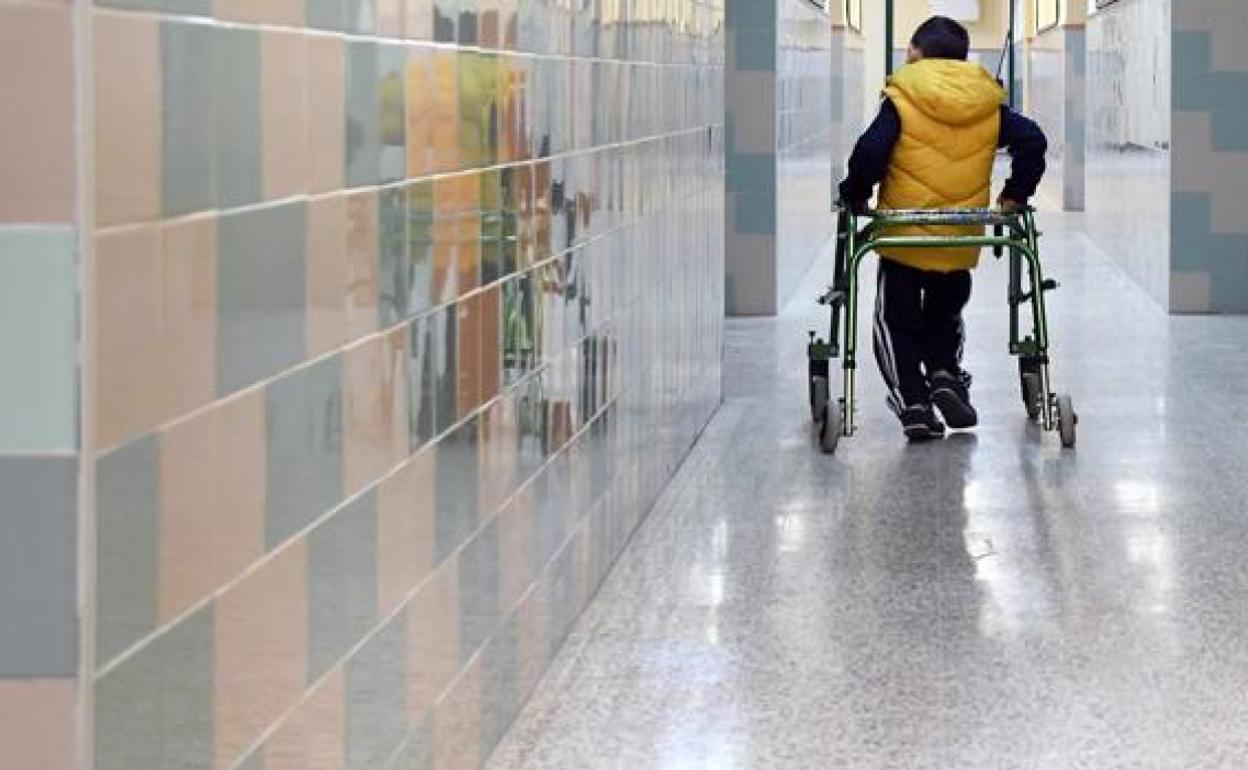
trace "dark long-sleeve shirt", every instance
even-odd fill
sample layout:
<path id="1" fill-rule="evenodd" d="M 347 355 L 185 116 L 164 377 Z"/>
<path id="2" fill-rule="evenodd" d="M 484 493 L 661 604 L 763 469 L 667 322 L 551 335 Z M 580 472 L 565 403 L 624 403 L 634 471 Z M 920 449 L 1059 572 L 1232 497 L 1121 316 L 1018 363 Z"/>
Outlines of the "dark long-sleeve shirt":
<path id="1" fill-rule="evenodd" d="M 879 114 L 857 143 L 848 164 L 848 177 L 840 184 L 840 197 L 847 205 L 862 206 L 870 199 L 875 187 L 885 179 L 893 151 L 901 135 L 902 128 L 900 115 L 891 101 L 886 98 L 882 101 Z M 1012 159 L 1011 174 L 1001 196 L 1020 204 L 1026 204 L 1035 193 L 1046 169 L 1047 138 L 1035 122 L 1003 105 L 1001 113 L 998 147 L 1007 149 Z"/>

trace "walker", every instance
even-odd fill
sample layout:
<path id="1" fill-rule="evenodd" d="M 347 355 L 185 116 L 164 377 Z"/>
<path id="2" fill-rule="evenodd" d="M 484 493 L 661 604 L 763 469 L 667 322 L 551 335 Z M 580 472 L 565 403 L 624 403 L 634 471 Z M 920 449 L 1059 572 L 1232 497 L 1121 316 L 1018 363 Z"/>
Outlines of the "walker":
<path id="1" fill-rule="evenodd" d="M 1059 287 L 1056 281 L 1044 278 L 1033 209 L 1027 208 L 1012 214 L 990 209 L 946 209 L 873 211 L 859 216 L 844 207 L 838 210 L 834 283 L 817 301 L 831 310 L 830 330 L 826 341 L 813 331 L 808 334 L 809 400 L 813 420 L 818 428 L 819 444 L 824 453 L 834 454 L 842 437 L 852 437 L 855 432 L 855 396 L 857 320 L 860 264 L 870 252 L 894 248 L 991 247 L 999 259 L 1008 249 L 1009 261 L 1010 354 L 1018 359 L 1021 394 L 1028 419 L 1039 422 L 1046 432 L 1056 430 L 1065 449 L 1075 447 L 1078 418 L 1070 395 L 1059 395 L 1051 390 L 1048 328 L 1044 294 Z M 884 234 L 890 226 L 926 226 L 959 225 L 993 226 L 993 235 L 961 236 L 905 236 Z M 843 396 L 832 402 L 830 383 L 831 360 L 842 357 Z M 1020 339 L 1020 318 L 1022 306 L 1030 305 L 1032 333 Z M 842 332 L 841 311 L 845 312 L 843 343 L 839 341 Z M 1025 261 L 1027 275 L 1026 292 L 1023 277 Z"/>

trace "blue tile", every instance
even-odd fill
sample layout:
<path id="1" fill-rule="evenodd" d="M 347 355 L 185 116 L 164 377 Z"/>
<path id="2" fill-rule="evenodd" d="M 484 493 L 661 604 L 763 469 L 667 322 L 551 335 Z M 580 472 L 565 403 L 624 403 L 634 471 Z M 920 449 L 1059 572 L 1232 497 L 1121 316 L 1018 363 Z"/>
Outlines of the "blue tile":
<path id="1" fill-rule="evenodd" d="M 219 395 L 225 395 L 274 375 L 300 362 L 305 354 L 305 294 L 306 202 L 292 201 L 283 204 L 231 213 L 218 218 L 217 300 L 217 378 Z"/>
<path id="2" fill-rule="evenodd" d="M 404 746 L 391 770 L 432 770 L 433 764 L 432 741 L 432 713 L 429 713 L 413 728 L 406 738 Z"/>
<path id="3" fill-rule="evenodd" d="M 320 677 L 371 630 L 377 621 L 377 498 L 375 492 L 370 491 L 345 506 L 316 528 L 309 537 L 308 616 L 308 681 L 313 682 Z"/>
<path id="4" fill-rule="evenodd" d="M 776 71 L 776 28 L 773 26 L 760 29 L 746 29 L 738 30 L 733 33 L 735 44 L 735 60 L 732 67 L 737 71 L 757 71 L 772 72 Z"/>
<path id="5" fill-rule="evenodd" d="M 482 729 L 483 751 L 487 753 L 493 751 L 515 718 L 521 705 L 521 700 L 526 693 L 522 692 L 519 673 L 519 643 L 517 623 L 514 615 L 490 642 L 483 654 L 484 678 L 488 685 L 483 692 L 483 722 Z"/>
<path id="6" fill-rule="evenodd" d="M 100 665 L 104 665 L 155 628 L 157 605 L 158 471 L 158 443 L 150 436 L 139 439 L 104 456 L 97 463 L 97 551 L 97 655 Z"/>
<path id="7" fill-rule="evenodd" d="M 221 208 L 234 208 L 258 202 L 263 198 L 262 188 L 261 85 L 260 34 L 257 30 L 218 26 L 214 31 L 212 68 L 214 87 L 214 135 L 217 205 Z"/>
<path id="8" fill-rule="evenodd" d="M 345 31 L 347 27 L 345 0 L 306 0 L 305 10 L 308 26 L 312 28 L 333 31 Z"/>
<path id="9" fill-rule="evenodd" d="M 1214 109 L 1211 115 L 1212 147 L 1215 152 L 1248 152 L 1248 102 L 1228 100 L 1232 107 L 1231 109 Z M 1244 228 L 1248 231 L 1248 221 Z"/>
<path id="10" fill-rule="evenodd" d="M 772 235 L 776 234 L 776 199 L 773 194 L 748 192 L 734 194 L 736 231 L 741 234 Z"/>
<path id="11" fill-rule="evenodd" d="M 458 376 L 458 309 L 454 304 L 432 314 L 429 320 L 435 373 L 435 410 L 437 433 L 441 434 L 455 424 L 459 417 L 458 398 L 459 385 Z"/>
<path id="12" fill-rule="evenodd" d="M 1211 231 L 1211 197 L 1204 193 L 1174 193 L 1171 200 L 1172 212 L 1171 270 L 1178 272 L 1205 272 L 1211 274 L 1211 312 L 1248 313 L 1248 233 L 1241 235 L 1216 234 Z"/>
<path id="13" fill-rule="evenodd" d="M 729 29 L 758 28 L 774 27 L 777 23 L 777 15 L 776 0 L 729 0 L 726 5 L 725 21 Z"/>
<path id="14" fill-rule="evenodd" d="M 742 192 L 747 191 L 774 194 L 776 190 L 777 158 L 774 153 L 737 153 L 727 156 L 727 189 L 731 192 Z"/>
<path id="15" fill-rule="evenodd" d="M 178 623 L 103 676 L 95 685 L 95 770 L 134 770 L 138 768 L 177 768 L 181 770 L 212 770 L 214 723 L 214 619 L 211 604 Z"/>
<path id="16" fill-rule="evenodd" d="M 77 293 L 76 230 L 65 228 L 20 229 L 3 227 L 0 231 L 0 361 L 6 362 L 0 377 L 0 452 L 48 452 L 72 450 L 78 445 L 77 418 Z"/>
<path id="17" fill-rule="evenodd" d="M 341 360 L 335 356 L 289 373 L 266 388 L 267 420 L 267 470 L 266 545 L 271 550 L 340 503 L 343 493 L 342 466 L 343 436 Z"/>
<path id="18" fill-rule="evenodd" d="M 68 677 L 78 673 L 77 575 L 77 460 L 73 457 L 43 457 L 35 458 L 0 458 L 0 561 L 0 678 Z"/>
<path id="19" fill-rule="evenodd" d="M 368 770 L 385 767 L 385 762 L 400 748 L 407 733 L 407 616 L 400 612 L 369 640 L 346 666 L 346 766 L 351 770 Z"/>

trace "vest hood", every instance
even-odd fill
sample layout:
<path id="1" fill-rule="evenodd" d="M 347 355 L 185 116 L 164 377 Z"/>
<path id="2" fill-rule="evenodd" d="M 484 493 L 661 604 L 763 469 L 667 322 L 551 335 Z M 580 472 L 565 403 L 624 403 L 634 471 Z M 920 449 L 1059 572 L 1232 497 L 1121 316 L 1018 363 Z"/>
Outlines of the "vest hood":
<path id="1" fill-rule="evenodd" d="M 941 59 L 924 59 L 905 66 L 889 79 L 885 93 L 895 101 L 898 96 L 905 98 L 928 118 L 949 126 L 966 126 L 982 121 L 999 109 L 1006 99 L 1006 93 L 989 72 L 980 65 L 964 61 Z"/>

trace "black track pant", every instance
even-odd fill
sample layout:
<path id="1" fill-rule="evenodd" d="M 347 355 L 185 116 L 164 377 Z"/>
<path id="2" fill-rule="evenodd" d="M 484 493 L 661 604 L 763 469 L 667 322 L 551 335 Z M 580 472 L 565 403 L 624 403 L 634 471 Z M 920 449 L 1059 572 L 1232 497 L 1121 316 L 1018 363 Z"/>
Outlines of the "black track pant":
<path id="1" fill-rule="evenodd" d="M 930 403 L 929 376 L 938 371 L 960 372 L 964 340 L 962 311 L 970 297 L 972 283 L 970 271 L 946 273 L 922 271 L 881 258 L 878 279 L 878 288 L 874 330 L 874 348 L 881 372 L 889 390 L 889 405 L 898 412 L 907 407 Z"/>

